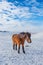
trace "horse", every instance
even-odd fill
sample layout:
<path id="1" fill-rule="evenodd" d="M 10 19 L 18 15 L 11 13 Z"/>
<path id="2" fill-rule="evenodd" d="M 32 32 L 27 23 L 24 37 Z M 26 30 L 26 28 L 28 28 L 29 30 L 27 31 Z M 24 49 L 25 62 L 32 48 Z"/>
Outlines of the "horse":
<path id="1" fill-rule="evenodd" d="M 31 33 L 27 32 L 22 32 L 18 34 L 13 34 L 12 37 L 13 45 L 13 49 L 16 49 L 17 51 L 17 44 L 18 46 L 18 53 L 20 53 L 20 45 L 22 45 L 23 54 L 24 52 L 25 54 L 24 45 L 25 40 L 29 43 L 31 43 Z"/>

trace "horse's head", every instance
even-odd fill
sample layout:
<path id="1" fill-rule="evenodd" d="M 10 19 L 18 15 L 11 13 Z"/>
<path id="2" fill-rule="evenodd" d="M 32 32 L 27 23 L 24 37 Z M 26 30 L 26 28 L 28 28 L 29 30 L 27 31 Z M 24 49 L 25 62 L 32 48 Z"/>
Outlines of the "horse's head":
<path id="1" fill-rule="evenodd" d="M 33 42 L 31 40 L 31 33 L 28 33 L 27 31 L 26 35 L 26 39 L 28 43 L 29 43 Z"/>
<path id="2" fill-rule="evenodd" d="M 24 35 L 21 37 L 24 37 L 24 40 L 25 38 L 28 43 L 31 43 L 31 33 L 27 32 L 21 32 L 20 34 Z"/>

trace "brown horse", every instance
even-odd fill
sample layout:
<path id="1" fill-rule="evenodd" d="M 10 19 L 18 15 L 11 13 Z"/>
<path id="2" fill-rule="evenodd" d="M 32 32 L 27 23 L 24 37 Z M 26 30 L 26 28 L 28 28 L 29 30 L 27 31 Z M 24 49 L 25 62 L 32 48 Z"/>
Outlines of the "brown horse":
<path id="1" fill-rule="evenodd" d="M 17 50 L 17 44 L 18 46 L 18 53 L 20 53 L 20 45 L 22 45 L 22 49 L 24 54 L 25 52 L 24 47 L 24 43 L 26 39 L 28 43 L 31 43 L 31 34 L 27 32 L 22 32 L 19 34 L 13 34 L 12 37 L 13 45 L 13 49 L 16 49 Z M 16 48 L 15 47 L 16 45 Z"/>

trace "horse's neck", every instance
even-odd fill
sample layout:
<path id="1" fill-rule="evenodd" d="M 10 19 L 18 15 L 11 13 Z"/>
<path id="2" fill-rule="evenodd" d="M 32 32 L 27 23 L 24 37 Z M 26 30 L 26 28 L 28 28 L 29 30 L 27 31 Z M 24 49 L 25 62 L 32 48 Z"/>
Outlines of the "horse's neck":
<path id="1" fill-rule="evenodd" d="M 26 36 L 22 34 L 19 34 L 20 39 L 21 38 L 24 38 Z"/>
<path id="2" fill-rule="evenodd" d="M 23 42 L 24 43 L 26 39 L 26 36 L 24 34 L 20 34 L 20 37 Z"/>

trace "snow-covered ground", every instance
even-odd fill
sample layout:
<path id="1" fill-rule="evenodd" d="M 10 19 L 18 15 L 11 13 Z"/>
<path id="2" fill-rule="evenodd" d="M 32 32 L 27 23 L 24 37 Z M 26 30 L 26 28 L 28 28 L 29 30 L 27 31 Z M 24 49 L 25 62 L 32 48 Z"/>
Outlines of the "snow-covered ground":
<path id="1" fill-rule="evenodd" d="M 21 50 L 19 55 L 17 52 L 18 51 L 13 50 L 12 46 L 12 42 L 11 37 L 13 35 L 7 32 L 0 32 L 0 65 L 43 65 L 43 32 L 38 33 L 36 34 L 32 34 L 32 43 L 30 44 L 29 45 L 26 41 L 25 44 L 25 48 L 26 54 L 23 54 L 22 49 Z"/>

